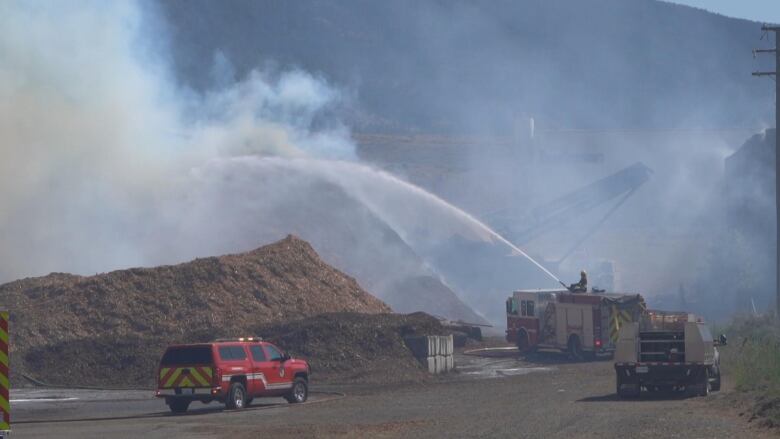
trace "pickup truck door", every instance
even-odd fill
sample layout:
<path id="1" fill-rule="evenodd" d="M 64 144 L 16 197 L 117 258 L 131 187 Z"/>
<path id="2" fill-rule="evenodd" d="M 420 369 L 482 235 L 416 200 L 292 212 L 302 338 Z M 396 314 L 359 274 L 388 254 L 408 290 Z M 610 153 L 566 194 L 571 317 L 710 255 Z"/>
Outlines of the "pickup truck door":
<path id="1" fill-rule="evenodd" d="M 250 346 L 252 361 L 251 371 L 247 380 L 249 387 L 248 391 L 252 395 L 259 395 L 267 390 L 268 379 L 267 375 L 273 370 L 272 368 L 273 364 L 268 359 L 260 344 L 255 344 Z"/>
<path id="2" fill-rule="evenodd" d="M 292 379 L 285 367 L 285 360 L 282 351 L 269 343 L 264 345 L 267 356 L 271 363 L 271 368 L 267 376 L 268 380 L 267 388 L 274 390 L 280 390 L 289 389 L 292 385 Z"/>

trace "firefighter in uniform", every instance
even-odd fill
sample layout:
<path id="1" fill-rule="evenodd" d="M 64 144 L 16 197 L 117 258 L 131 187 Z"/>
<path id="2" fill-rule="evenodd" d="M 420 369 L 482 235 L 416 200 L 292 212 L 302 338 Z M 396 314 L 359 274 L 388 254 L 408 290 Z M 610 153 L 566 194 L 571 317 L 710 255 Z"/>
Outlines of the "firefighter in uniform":
<path id="1" fill-rule="evenodd" d="M 585 270 L 581 270 L 581 277 L 579 282 L 571 285 L 569 289 L 570 291 L 578 293 L 583 293 L 587 292 L 587 274 Z"/>

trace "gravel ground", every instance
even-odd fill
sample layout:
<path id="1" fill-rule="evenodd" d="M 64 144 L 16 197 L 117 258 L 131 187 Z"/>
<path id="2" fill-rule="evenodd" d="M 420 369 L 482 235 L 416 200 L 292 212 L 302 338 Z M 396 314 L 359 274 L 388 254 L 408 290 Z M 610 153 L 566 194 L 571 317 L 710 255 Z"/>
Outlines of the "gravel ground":
<path id="1" fill-rule="evenodd" d="M 253 438 L 261 436 L 280 438 L 307 437 L 475 437 L 646 438 L 669 437 L 692 438 L 778 437 L 776 432 L 756 428 L 739 415 L 739 409 L 730 405 L 728 376 L 724 378 L 725 392 L 706 398 L 685 399 L 675 395 L 626 401 L 618 400 L 614 394 L 614 374 L 611 362 L 571 364 L 562 361 L 537 359 L 533 362 L 521 362 L 511 358 L 476 359 L 459 356 L 458 360 L 464 372 L 443 380 L 420 384 L 397 386 L 319 386 L 320 390 L 336 390 L 348 393 L 346 398 L 301 406 L 269 404 L 266 409 L 243 412 L 203 411 L 200 415 L 90 422 L 20 424 L 14 428 L 14 437 L 41 437 L 80 438 L 98 437 L 193 438 Z"/>

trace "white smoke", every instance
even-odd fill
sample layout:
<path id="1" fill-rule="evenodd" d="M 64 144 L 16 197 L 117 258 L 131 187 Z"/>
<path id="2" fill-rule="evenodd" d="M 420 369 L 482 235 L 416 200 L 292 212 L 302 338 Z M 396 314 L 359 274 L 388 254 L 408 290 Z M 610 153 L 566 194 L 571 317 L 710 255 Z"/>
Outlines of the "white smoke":
<path id="1" fill-rule="evenodd" d="M 213 158 L 240 155 L 263 155 L 350 159 L 355 154 L 346 129 L 337 123 L 326 124 L 326 129 L 311 130 L 316 118 L 339 99 L 339 92 L 317 77 L 298 70 L 276 75 L 253 72 L 240 82 L 203 95 L 179 89 L 173 81 L 156 43 L 143 8 L 134 2 L 87 2 L 81 3 L 9 1 L 0 3 L 0 243 L 0 280 L 55 271 L 91 272 L 146 263 L 149 252 L 144 243 L 154 241 L 175 223 L 166 205 L 187 187 L 187 170 Z M 230 69 L 223 59 L 220 70 Z"/>

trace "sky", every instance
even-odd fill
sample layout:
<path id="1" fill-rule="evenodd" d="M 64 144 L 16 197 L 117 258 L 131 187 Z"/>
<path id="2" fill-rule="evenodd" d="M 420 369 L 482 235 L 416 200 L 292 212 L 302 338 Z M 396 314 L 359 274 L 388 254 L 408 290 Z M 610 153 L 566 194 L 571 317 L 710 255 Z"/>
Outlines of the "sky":
<path id="1" fill-rule="evenodd" d="M 672 2 L 691 6 L 704 9 L 727 16 L 751 20 L 759 22 L 774 23 L 780 23 L 780 0 L 673 0 Z"/>

